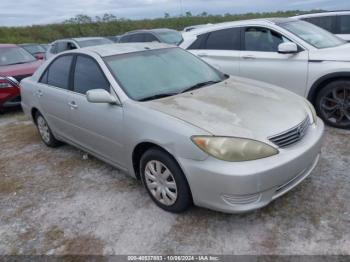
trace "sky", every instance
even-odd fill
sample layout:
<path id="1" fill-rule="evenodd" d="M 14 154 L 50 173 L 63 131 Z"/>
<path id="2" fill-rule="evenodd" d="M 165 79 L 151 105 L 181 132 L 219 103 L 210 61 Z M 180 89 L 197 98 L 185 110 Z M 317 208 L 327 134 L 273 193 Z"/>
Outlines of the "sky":
<path id="1" fill-rule="evenodd" d="M 165 12 L 169 13 L 172 16 L 177 16 L 189 11 L 193 14 L 199 14 L 205 11 L 210 14 L 219 14 L 230 13 L 234 14 L 250 12 L 258 12 L 284 10 L 309 10 L 314 9 L 337 10 L 350 10 L 350 0 L 0 0 L 0 26 L 18 26 L 38 24 L 58 23 L 70 18 L 78 14 L 86 14 L 92 16 L 102 15 L 105 13 L 113 14 L 119 18 L 137 19 L 163 17 Z"/>

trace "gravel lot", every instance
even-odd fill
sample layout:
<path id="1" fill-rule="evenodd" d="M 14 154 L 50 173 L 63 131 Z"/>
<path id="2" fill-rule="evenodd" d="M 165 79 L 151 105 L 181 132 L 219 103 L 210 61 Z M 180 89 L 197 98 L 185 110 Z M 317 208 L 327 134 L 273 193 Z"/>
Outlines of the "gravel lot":
<path id="1" fill-rule="evenodd" d="M 42 144 L 33 123 L 18 111 L 0 115 L 0 254 L 190 254 L 350 254 L 350 131 L 327 129 L 320 163 L 312 175 L 298 187 L 262 210 L 242 215 L 229 215 L 194 207 L 184 214 L 176 215 L 164 212 L 154 205 L 139 182 L 93 157 L 83 160 L 83 152 L 67 145 L 54 149 L 47 148 Z"/>

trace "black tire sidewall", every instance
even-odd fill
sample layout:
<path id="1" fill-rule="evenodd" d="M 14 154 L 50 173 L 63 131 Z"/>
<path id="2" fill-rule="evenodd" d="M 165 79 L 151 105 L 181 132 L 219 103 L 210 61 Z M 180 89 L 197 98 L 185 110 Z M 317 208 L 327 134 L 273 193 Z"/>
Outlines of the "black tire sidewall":
<path id="1" fill-rule="evenodd" d="M 189 185 L 185 176 L 180 167 L 174 158 L 168 153 L 164 151 L 157 148 L 152 148 L 147 150 L 141 158 L 140 165 L 140 172 L 142 181 L 148 193 L 154 202 L 161 208 L 167 211 L 175 213 L 179 213 L 184 211 L 189 208 L 192 204 L 192 197 Z M 172 173 L 176 183 L 178 196 L 176 201 L 172 206 L 167 206 L 157 201 L 152 194 L 148 188 L 145 181 L 145 176 L 144 172 L 146 164 L 151 160 L 155 160 L 159 161 L 165 165 Z"/>
<path id="2" fill-rule="evenodd" d="M 328 84 L 320 90 L 316 96 L 315 103 L 315 108 L 317 112 L 317 113 L 327 125 L 337 128 L 348 129 L 350 128 L 350 123 L 346 125 L 339 125 L 335 123 L 330 121 L 322 114 L 321 105 L 321 101 L 323 97 L 333 89 L 338 87 L 340 84 L 344 84 L 345 83 L 350 86 L 350 81 L 346 80 L 336 80 L 338 81 L 334 81 Z"/>

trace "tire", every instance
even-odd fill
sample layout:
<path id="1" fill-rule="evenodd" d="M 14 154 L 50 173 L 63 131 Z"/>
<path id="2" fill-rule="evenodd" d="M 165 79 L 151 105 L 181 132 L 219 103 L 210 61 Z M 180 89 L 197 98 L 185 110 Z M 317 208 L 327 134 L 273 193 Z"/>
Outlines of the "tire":
<path id="1" fill-rule="evenodd" d="M 55 138 L 46 120 L 42 115 L 41 113 L 37 112 L 36 111 L 35 118 L 35 122 L 39 133 L 42 140 L 48 147 L 52 147 L 52 148 L 60 146 L 62 143 Z"/>
<path id="2" fill-rule="evenodd" d="M 315 103 L 315 107 L 318 114 L 327 125 L 338 128 L 349 129 L 350 127 L 350 80 L 337 80 L 328 84 L 320 90 L 316 97 Z"/>
<path id="3" fill-rule="evenodd" d="M 157 148 L 151 148 L 144 153 L 140 161 L 141 179 L 148 193 L 154 202 L 161 208 L 169 212 L 178 213 L 185 211 L 192 205 L 192 195 L 186 178 L 177 162 L 166 152 Z M 153 181 L 151 178 L 149 174 L 153 175 Z M 158 184 L 158 188 L 154 186 Z M 160 173 L 157 174 L 160 168 Z"/>

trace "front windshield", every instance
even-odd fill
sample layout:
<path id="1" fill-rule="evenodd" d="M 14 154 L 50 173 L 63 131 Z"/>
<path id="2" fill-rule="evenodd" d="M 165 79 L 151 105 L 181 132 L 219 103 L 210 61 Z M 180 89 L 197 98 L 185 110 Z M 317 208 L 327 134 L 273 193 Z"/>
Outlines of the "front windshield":
<path id="1" fill-rule="evenodd" d="M 33 57 L 30 53 L 23 49 L 19 47 L 2 47 L 4 48 L 0 48 L 0 66 L 4 66 L 8 65 L 19 64 L 36 61 L 35 57 Z"/>
<path id="2" fill-rule="evenodd" d="M 157 33 L 163 42 L 169 44 L 179 45 L 181 43 L 183 39 L 181 33 L 180 33 L 176 31 L 162 31 Z"/>
<path id="3" fill-rule="evenodd" d="M 106 38 L 99 38 L 97 39 L 82 40 L 78 40 L 79 45 L 81 48 L 90 46 L 94 46 L 108 44 L 113 44 L 114 42 Z"/>
<path id="4" fill-rule="evenodd" d="M 168 48 L 164 49 L 150 50 L 120 55 L 106 57 L 105 60 L 112 73 L 127 95 L 134 100 L 143 100 L 149 97 L 165 94 L 175 94 L 198 84 L 206 82 L 218 82 L 224 79 L 224 75 L 217 71 L 195 56 L 179 48 Z"/>
<path id="5" fill-rule="evenodd" d="M 294 21 L 278 24 L 283 28 L 291 32 L 308 43 L 315 47 L 319 49 L 334 47 L 342 45 L 346 43 L 346 42 L 325 30 L 310 23 L 303 21 Z"/>
<path id="6" fill-rule="evenodd" d="M 43 53 L 45 52 L 45 49 L 40 45 L 24 45 L 26 46 L 21 46 L 25 49 L 32 54 Z"/>

